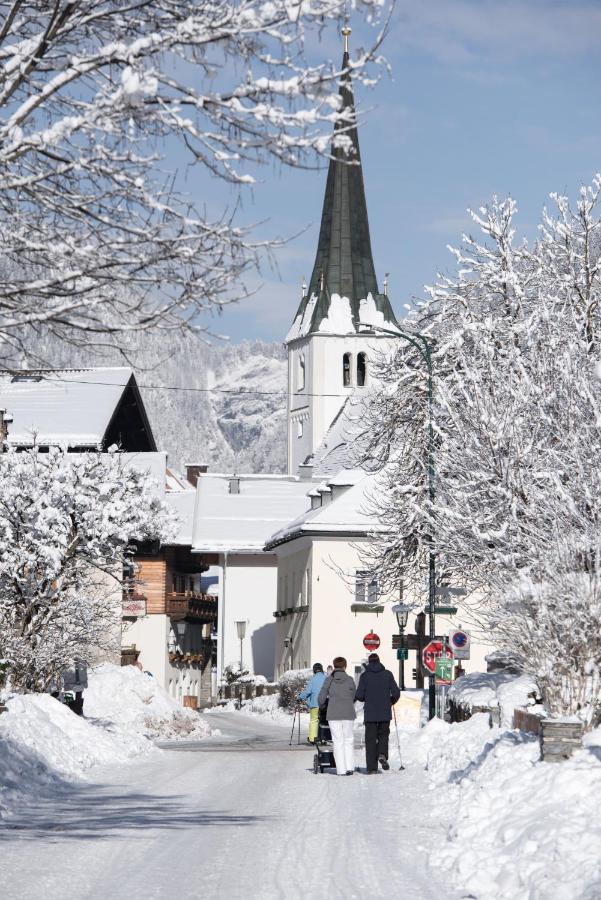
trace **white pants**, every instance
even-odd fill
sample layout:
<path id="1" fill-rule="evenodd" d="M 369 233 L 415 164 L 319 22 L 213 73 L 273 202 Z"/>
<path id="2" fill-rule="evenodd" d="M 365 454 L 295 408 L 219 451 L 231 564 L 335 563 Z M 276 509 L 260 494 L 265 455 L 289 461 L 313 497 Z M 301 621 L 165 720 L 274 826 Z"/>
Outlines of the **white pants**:
<path id="1" fill-rule="evenodd" d="M 332 737 L 334 757 L 336 763 L 337 775 L 344 775 L 349 771 L 354 771 L 354 739 L 353 726 L 354 724 L 352 720 L 336 720 L 328 722 Z"/>

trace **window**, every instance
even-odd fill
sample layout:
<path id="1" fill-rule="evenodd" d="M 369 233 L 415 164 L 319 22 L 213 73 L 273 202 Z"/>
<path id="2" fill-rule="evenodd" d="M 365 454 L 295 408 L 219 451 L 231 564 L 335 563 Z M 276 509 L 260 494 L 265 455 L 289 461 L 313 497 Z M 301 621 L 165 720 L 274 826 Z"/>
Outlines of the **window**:
<path id="1" fill-rule="evenodd" d="M 303 422 L 304 421 L 300 420 L 297 423 L 297 436 L 299 439 L 303 437 Z"/>
<path id="2" fill-rule="evenodd" d="M 355 603 L 361 603 L 376 604 L 378 601 L 378 585 L 377 578 L 372 577 L 368 571 L 361 570 L 357 570 L 355 578 Z"/>
<path id="3" fill-rule="evenodd" d="M 343 356 L 343 386 L 347 387 L 351 385 L 351 354 L 346 352 Z"/>
<path id="4" fill-rule="evenodd" d="M 362 387 L 364 386 L 366 381 L 367 367 L 367 360 L 365 352 L 360 352 L 357 356 L 357 386 Z"/>
<path id="5" fill-rule="evenodd" d="M 305 386 L 305 359 L 303 354 L 300 354 L 298 360 L 297 387 L 297 391 L 302 391 Z"/>

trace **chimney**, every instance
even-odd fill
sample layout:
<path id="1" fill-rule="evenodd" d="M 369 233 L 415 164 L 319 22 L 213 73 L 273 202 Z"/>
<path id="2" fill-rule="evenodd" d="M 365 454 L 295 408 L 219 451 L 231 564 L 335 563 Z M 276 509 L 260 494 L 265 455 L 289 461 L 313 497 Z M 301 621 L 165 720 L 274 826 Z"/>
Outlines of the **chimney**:
<path id="1" fill-rule="evenodd" d="M 192 486 L 196 487 L 199 474 L 203 474 L 208 472 L 208 464 L 185 464 L 186 474 L 186 479 Z"/>

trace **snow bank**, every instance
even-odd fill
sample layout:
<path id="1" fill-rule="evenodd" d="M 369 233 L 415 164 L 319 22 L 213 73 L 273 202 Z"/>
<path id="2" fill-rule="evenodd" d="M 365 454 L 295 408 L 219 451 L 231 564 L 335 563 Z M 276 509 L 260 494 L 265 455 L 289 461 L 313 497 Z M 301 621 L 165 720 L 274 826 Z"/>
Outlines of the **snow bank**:
<path id="1" fill-rule="evenodd" d="M 502 726 L 511 728 L 513 721 L 513 712 L 516 707 L 524 707 L 534 704 L 534 695 L 538 695 L 537 685 L 530 676 L 501 672 L 487 673 L 475 672 L 461 677 L 450 687 L 448 695 L 449 701 L 464 709 L 483 708 L 500 708 Z"/>
<path id="2" fill-rule="evenodd" d="M 182 708 L 159 684 L 154 677 L 144 673 L 134 666 L 121 667 L 103 663 L 89 674 L 89 686 L 84 695 L 84 710 L 86 716 L 96 719 L 105 729 L 135 737 L 141 735 L 149 739 L 200 738 L 208 736 L 210 729 L 194 710 Z"/>
<path id="3" fill-rule="evenodd" d="M 293 712 L 279 705 L 279 694 L 272 694 L 243 701 L 240 709 L 237 700 L 232 700 L 208 710 L 207 713 L 224 711 L 231 712 L 238 712 L 248 716 L 271 720 L 279 724 L 291 726 Z M 309 714 L 302 712 L 301 717 L 301 727 L 308 726 Z"/>
<path id="4" fill-rule="evenodd" d="M 597 811 L 601 782 L 601 729 L 586 738 L 586 748 L 561 764 L 539 762 L 539 744 L 535 737 L 488 726 L 488 714 L 477 714 L 468 721 L 451 725 L 435 719 L 417 735 L 404 735 L 404 761 L 425 766 L 439 801 L 437 811 L 448 820 L 448 842 L 437 847 L 430 862 L 441 869 L 464 893 L 479 900 L 574 900 L 601 896 L 601 825 Z"/>
<path id="5" fill-rule="evenodd" d="M 16 695 L 7 701 L 8 712 L 0 716 L 0 756 L 2 763 L 0 774 L 0 818 L 42 790 L 66 785 L 70 781 L 83 777 L 85 771 L 95 765 L 121 763 L 133 756 L 149 752 L 154 746 L 141 735 L 127 735 L 111 732 L 76 715 L 63 704 L 46 694 Z"/>
<path id="6" fill-rule="evenodd" d="M 106 664 L 89 673 L 89 688 L 84 694 L 84 717 L 77 716 L 66 706 L 47 694 L 14 695 L 7 700 L 7 712 L 0 716 L 0 819 L 38 795 L 66 788 L 71 782 L 85 779 L 85 773 L 94 766 L 120 764 L 132 758 L 155 750 L 152 739 L 156 737 L 206 737 L 211 731 L 195 712 L 179 708 L 155 680 L 133 667 L 119 667 Z"/>

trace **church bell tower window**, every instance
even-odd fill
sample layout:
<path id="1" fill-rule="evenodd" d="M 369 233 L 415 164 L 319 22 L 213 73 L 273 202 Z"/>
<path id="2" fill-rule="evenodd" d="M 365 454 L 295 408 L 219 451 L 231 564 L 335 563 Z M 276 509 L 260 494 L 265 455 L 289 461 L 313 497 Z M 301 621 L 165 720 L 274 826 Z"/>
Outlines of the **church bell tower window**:
<path id="1" fill-rule="evenodd" d="M 365 352 L 360 352 L 357 356 L 357 386 L 361 387 L 365 386 L 366 381 L 367 369 L 367 360 Z"/>
<path id="2" fill-rule="evenodd" d="M 343 386 L 348 387 L 351 385 L 351 354 L 346 352 L 343 356 Z"/>
<path id="3" fill-rule="evenodd" d="M 303 354 L 300 354 L 298 359 L 297 391 L 302 391 L 305 386 L 305 359 Z"/>

